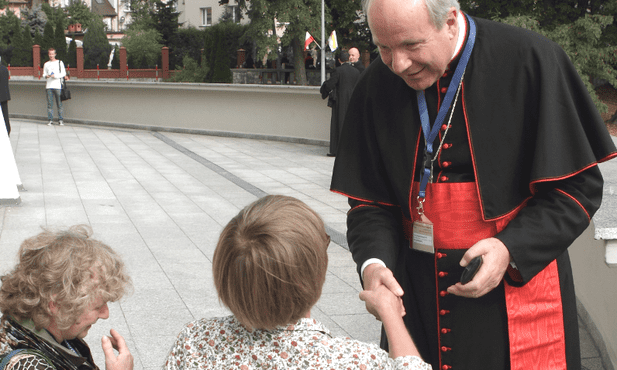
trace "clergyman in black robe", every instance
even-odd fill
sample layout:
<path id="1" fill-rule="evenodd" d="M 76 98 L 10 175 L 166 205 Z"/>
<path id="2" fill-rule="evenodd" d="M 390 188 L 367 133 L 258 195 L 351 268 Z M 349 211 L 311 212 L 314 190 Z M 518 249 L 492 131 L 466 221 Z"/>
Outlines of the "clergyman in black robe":
<path id="1" fill-rule="evenodd" d="M 349 101 L 360 73 L 349 62 L 349 55 L 347 51 L 342 51 L 339 58 L 341 65 L 333 71 L 330 78 L 323 83 L 320 89 L 323 99 L 328 98 L 331 92 L 334 94 L 334 103 L 332 107 L 330 138 L 330 143 L 329 156 L 336 156 L 340 134 L 342 129 Z"/>
<path id="2" fill-rule="evenodd" d="M 347 219 L 349 246 L 365 289 L 384 284 L 401 293 L 406 310 L 405 322 L 424 360 L 431 363 L 434 369 L 504 370 L 509 369 L 580 369 L 581 364 L 574 285 L 567 247 L 586 229 L 601 202 L 603 182 L 597 163 L 616 157 L 617 152 L 603 122 L 569 58 L 557 44 L 530 31 L 465 15 L 459 9 L 457 0 L 442 0 L 435 3 L 447 9 L 439 28 L 432 19 L 424 1 L 370 0 L 365 9 L 375 44 L 379 47 L 381 57 L 370 65 L 359 80 L 350 103 L 334 167 L 331 190 L 347 196 L 351 207 Z M 434 154 L 425 161 L 425 141 L 421 124 L 418 91 L 424 91 L 430 125 L 434 125 L 440 107 L 451 88 L 460 93 L 450 106 L 433 144 Z M 413 227 L 423 222 L 420 210 L 433 224 L 433 252 L 416 248 L 423 241 Z M 480 254 L 485 259 L 476 276 L 465 286 L 459 282 L 464 265 Z M 450 84 L 472 38 L 476 38 L 461 83 Z M 430 168 L 432 182 L 427 185 L 425 203 L 419 203 L 420 170 Z"/>

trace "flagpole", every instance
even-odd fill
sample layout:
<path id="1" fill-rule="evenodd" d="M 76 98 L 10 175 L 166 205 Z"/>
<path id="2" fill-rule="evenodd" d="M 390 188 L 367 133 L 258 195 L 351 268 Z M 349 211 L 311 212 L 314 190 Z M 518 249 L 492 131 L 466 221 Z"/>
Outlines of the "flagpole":
<path id="1" fill-rule="evenodd" d="M 321 84 L 323 84 L 325 80 L 325 55 L 326 51 L 325 38 L 325 0 L 321 0 L 321 41 L 322 39 L 321 45 L 322 43 L 321 50 Z"/>

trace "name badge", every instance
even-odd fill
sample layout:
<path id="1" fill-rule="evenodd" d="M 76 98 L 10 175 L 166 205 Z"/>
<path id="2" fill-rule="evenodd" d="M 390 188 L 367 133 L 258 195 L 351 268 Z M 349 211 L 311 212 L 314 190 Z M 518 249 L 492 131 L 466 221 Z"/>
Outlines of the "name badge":
<path id="1" fill-rule="evenodd" d="M 433 232 L 433 225 L 431 221 L 424 215 L 422 215 L 420 220 L 414 221 L 413 226 L 413 232 L 412 249 L 433 254 L 435 253 L 434 247 Z"/>

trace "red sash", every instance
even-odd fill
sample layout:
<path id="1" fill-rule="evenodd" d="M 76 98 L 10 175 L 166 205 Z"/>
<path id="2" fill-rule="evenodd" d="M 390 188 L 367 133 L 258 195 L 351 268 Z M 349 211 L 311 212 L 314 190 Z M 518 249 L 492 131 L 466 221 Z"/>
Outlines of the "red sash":
<path id="1" fill-rule="evenodd" d="M 511 369 L 566 369 L 565 346 L 565 338 L 560 287 L 556 260 L 554 261 L 522 287 L 513 287 L 504 281 L 509 333 Z M 436 249 L 468 249 L 480 240 L 491 237 L 502 231 L 518 212 L 514 212 L 494 221 L 484 221 L 482 214 L 477 188 L 474 182 L 464 183 L 438 183 L 428 184 L 424 206 L 425 214 L 434 226 L 434 244 Z M 413 220 L 419 219 L 417 208 L 418 183 L 415 183 L 410 201 L 410 208 Z M 412 222 L 405 220 L 405 231 L 409 240 L 412 240 Z"/>

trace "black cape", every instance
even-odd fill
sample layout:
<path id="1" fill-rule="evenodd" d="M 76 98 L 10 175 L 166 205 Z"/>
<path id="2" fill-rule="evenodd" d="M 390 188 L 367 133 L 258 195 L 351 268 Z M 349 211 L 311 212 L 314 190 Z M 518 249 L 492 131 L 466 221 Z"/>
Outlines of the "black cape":
<path id="1" fill-rule="evenodd" d="M 617 156 L 617 151 L 583 83 L 566 55 L 558 45 L 532 32 L 474 17 L 477 25 L 477 39 L 464 79 L 461 99 L 457 104 L 453 121 L 464 130 L 451 139 L 466 143 L 470 159 L 469 177 L 478 185 L 482 213 L 485 220 L 497 220 L 520 210 L 518 216 L 497 236 L 508 248 L 521 273 L 519 285 L 527 283 L 552 261 L 557 260 L 563 305 L 568 365 L 577 368 L 580 364 L 573 282 L 566 248 L 586 227 L 601 201 L 602 179 L 596 164 Z M 379 59 L 369 66 L 356 86 L 347 115 L 334 168 L 331 190 L 349 196 L 352 209 L 348 216 L 348 242 L 358 269 L 369 258 L 380 258 L 401 279 L 404 274 L 418 276 L 435 270 L 429 265 L 421 272 L 421 264 L 400 266 L 407 248 L 401 224 L 403 217 L 409 219 L 413 201 L 410 189 L 423 148 L 418 110 L 414 92 Z M 407 322 L 423 356 L 435 366 L 439 365 L 435 336 L 418 334 L 425 330 L 416 321 L 427 316 L 411 314 Z M 413 293 L 419 311 L 431 310 L 432 305 L 421 300 L 435 298 L 434 286 Z M 465 338 L 476 347 L 492 345 L 482 334 Z M 499 364 L 491 365 L 480 356 L 480 362 L 493 369 L 501 368 Z M 503 295 L 503 283 L 495 292 Z M 499 307 L 502 303 L 496 296 L 494 304 Z M 493 329 L 507 332 L 507 326 Z M 511 284 L 518 284 L 506 275 Z"/>

